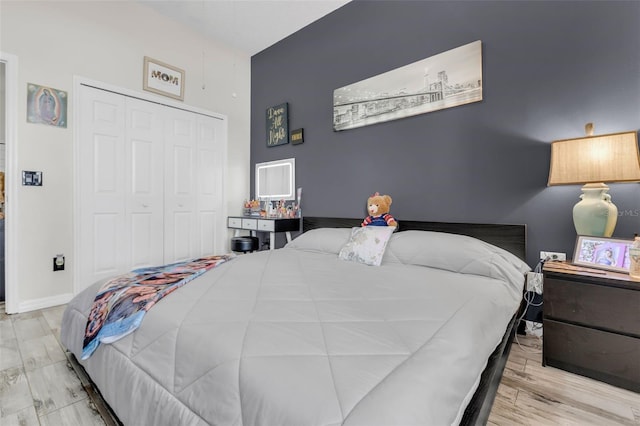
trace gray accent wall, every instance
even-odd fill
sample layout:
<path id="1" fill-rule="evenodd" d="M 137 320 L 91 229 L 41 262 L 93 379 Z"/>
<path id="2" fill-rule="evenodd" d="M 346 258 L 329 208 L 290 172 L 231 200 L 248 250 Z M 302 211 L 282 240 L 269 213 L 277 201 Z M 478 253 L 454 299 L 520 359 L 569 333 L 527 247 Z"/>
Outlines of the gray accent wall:
<path id="1" fill-rule="evenodd" d="M 512 1 L 353 1 L 251 58 L 251 163 L 296 157 L 297 186 L 303 187 L 303 214 L 309 216 L 364 217 L 367 197 L 376 191 L 393 196 L 391 212 L 398 220 L 528 224 L 528 264 L 535 265 L 540 250 L 561 251 L 572 257 L 576 237 L 571 212 L 580 194 L 580 186 L 546 187 L 552 140 L 582 136 L 586 122 L 594 122 L 596 134 L 640 129 L 640 2 Z M 477 40 L 482 40 L 483 72 L 483 101 L 341 132 L 333 132 L 333 90 Z M 620 212 L 614 237 L 629 238 L 640 231 L 640 184 L 610 184 L 612 197 Z M 289 103 L 289 129 L 304 128 L 304 144 L 266 147 L 265 109 L 284 102 Z"/>

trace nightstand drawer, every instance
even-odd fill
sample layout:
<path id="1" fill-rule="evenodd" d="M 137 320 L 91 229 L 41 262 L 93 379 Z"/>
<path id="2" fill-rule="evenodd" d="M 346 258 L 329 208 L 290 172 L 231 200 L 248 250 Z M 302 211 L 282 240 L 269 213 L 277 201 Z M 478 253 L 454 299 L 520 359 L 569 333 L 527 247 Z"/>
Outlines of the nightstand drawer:
<path id="1" fill-rule="evenodd" d="M 543 337 L 544 365 L 552 366 L 583 375 L 634 391 L 640 392 L 640 339 L 545 319 Z"/>
<path id="2" fill-rule="evenodd" d="M 543 298 L 544 302 L 544 317 L 552 319 L 565 321 L 631 335 L 640 336 L 640 291 L 629 289 L 590 284 L 546 277 L 544 284 Z"/>

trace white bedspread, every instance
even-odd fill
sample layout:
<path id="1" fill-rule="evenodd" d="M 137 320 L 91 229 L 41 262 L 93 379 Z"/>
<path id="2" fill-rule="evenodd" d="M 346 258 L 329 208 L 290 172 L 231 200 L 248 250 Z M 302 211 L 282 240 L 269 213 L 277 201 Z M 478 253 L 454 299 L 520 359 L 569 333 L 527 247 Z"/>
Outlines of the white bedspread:
<path id="1" fill-rule="evenodd" d="M 457 423 L 474 391 L 490 354 L 500 341 L 521 300 L 523 264 L 509 271 L 519 282 L 425 266 L 418 261 L 408 262 L 399 245 L 395 251 L 392 239 L 381 267 L 369 266 L 337 259 L 336 250 L 292 244 L 283 249 L 243 255 L 201 276 L 158 303 L 148 314 L 138 331 L 113 344 L 102 344 L 89 360 L 81 362 L 124 425 L 266 425 L 270 426 L 343 425 L 441 425 Z M 99 282 L 74 298 L 63 315 L 62 342 L 80 360 L 86 318 Z"/>

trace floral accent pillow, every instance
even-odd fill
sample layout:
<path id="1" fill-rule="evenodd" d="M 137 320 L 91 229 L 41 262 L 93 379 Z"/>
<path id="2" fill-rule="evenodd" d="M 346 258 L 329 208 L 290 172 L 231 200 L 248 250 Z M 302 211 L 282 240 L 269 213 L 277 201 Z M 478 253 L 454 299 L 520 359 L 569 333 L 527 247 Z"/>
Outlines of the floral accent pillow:
<path id="1" fill-rule="evenodd" d="M 374 226 L 367 227 L 356 227 L 352 228 L 351 234 L 348 242 L 343 246 L 338 255 L 339 259 L 361 263 L 372 266 L 380 266 L 388 242 L 396 227 Z"/>

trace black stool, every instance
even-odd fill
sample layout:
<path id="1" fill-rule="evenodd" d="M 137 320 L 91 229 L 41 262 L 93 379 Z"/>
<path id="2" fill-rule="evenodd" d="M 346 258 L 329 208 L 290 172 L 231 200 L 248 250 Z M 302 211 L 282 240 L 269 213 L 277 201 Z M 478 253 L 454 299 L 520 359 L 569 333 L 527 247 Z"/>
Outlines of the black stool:
<path id="1" fill-rule="evenodd" d="M 231 238 L 231 250 L 235 252 L 240 252 L 244 253 L 256 251 L 259 246 L 259 241 L 258 237 L 250 236 L 243 236 L 239 237 L 235 237 Z"/>

